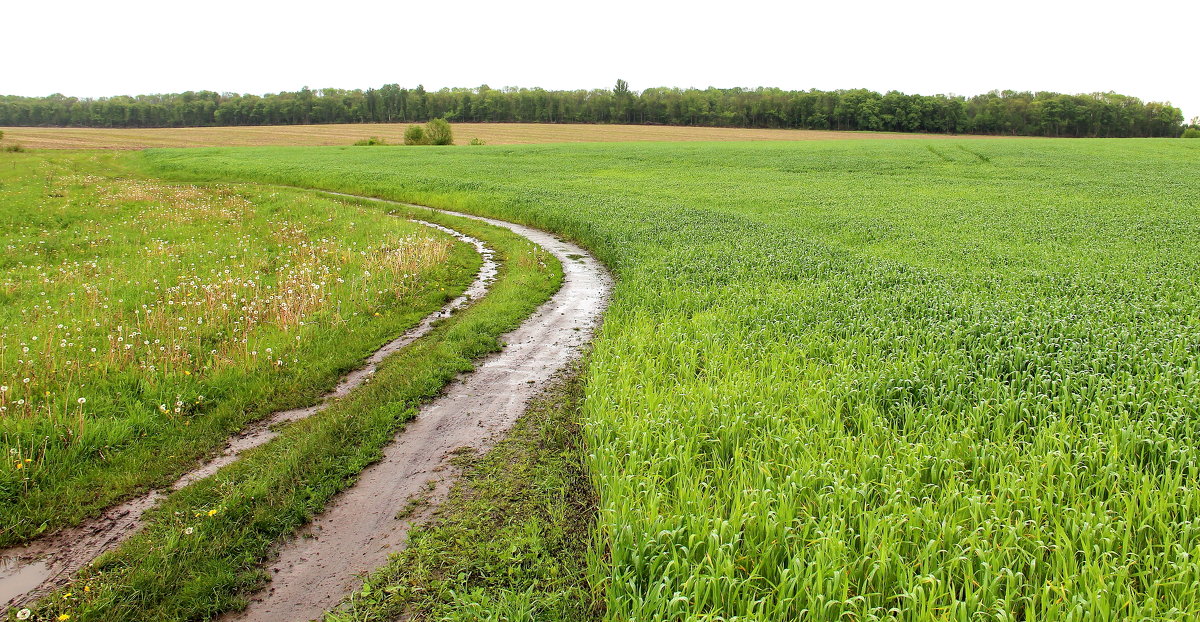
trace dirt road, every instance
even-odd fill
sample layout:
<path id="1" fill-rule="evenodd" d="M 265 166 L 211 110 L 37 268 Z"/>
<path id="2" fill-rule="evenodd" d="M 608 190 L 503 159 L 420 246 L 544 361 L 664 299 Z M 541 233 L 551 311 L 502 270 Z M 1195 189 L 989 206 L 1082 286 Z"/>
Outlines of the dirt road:
<path id="1" fill-rule="evenodd" d="M 298 537 L 283 546 L 272 565 L 274 577 L 267 589 L 252 598 L 250 608 L 227 619 L 264 620 L 299 620 L 315 618 L 337 603 L 357 583 L 357 576 L 385 563 L 388 553 L 403 547 L 408 530 L 448 493 L 454 474 L 449 460 L 460 451 L 485 452 L 513 424 L 531 398 L 582 351 L 597 326 L 611 290 L 611 280 L 605 269 L 585 250 L 542 231 L 501 221 L 447 212 L 504 227 L 537 243 L 564 264 L 564 286 L 517 329 L 503 336 L 504 350 L 481 361 L 475 371 L 452 382 L 439 398 L 427 404 L 386 449 L 383 460 L 364 471 L 357 484 L 334 499 L 327 510 Z M 113 508 L 85 524 L 0 553 L 0 609 L 31 601 L 62 583 L 98 555 L 117 546 L 141 527 L 141 516 L 164 496 L 156 491 Z M 276 413 L 231 439 L 220 455 L 183 476 L 170 488 L 174 491 L 211 474 L 235 460 L 241 452 L 267 442 L 279 434 L 275 426 L 316 414 L 325 408 L 331 398 L 341 397 L 367 380 L 382 359 L 428 332 L 433 323 L 485 294 L 499 267 L 484 243 L 442 226 L 424 222 L 474 245 L 485 261 L 469 290 L 399 338 L 383 346 L 317 405 Z M 403 512 L 417 498 L 424 502 L 420 512 Z"/>
<path id="2" fill-rule="evenodd" d="M 65 582 L 76 572 L 101 554 L 115 547 L 137 532 L 142 526 L 141 516 L 166 496 L 161 490 L 151 492 L 110 508 L 98 517 L 76 527 L 64 529 L 24 545 L 0 551 L 0 615 L 9 607 L 30 602 Z M 336 388 L 314 405 L 277 412 L 250 425 L 228 440 L 220 454 L 182 476 L 169 488 L 172 492 L 215 473 L 222 467 L 235 461 L 242 452 L 263 445 L 277 436 L 281 425 L 303 419 L 325 410 L 333 399 L 343 397 L 370 379 L 383 359 L 428 333 L 438 319 L 448 316 L 486 294 L 498 271 L 493 251 L 480 240 L 441 225 L 415 221 L 448 234 L 475 247 L 483 262 L 473 281 L 461 295 L 427 316 L 417 325 L 371 354 L 361 367 L 343 376 Z"/>
<path id="3" fill-rule="evenodd" d="M 450 461 L 458 452 L 485 452 L 511 427 L 530 401 L 567 364 L 581 354 L 597 326 L 608 301 L 612 281 L 603 266 L 584 249 L 536 229 L 496 220 L 458 214 L 510 229 L 552 253 L 564 266 L 564 286 L 516 330 L 503 336 L 504 350 L 483 360 L 474 371 L 452 382 L 438 399 L 427 404 L 386 449 L 382 460 L 364 471 L 356 486 L 340 494 L 304 532 L 283 547 L 269 567 L 274 575 L 269 587 L 253 597 L 247 610 L 224 618 L 228 620 L 309 620 L 336 606 L 348 591 L 358 586 L 358 576 L 383 564 L 389 554 L 403 547 L 410 527 L 425 518 L 428 508 L 443 500 L 455 478 Z M 425 512 L 407 513 L 414 499 L 428 500 Z"/>

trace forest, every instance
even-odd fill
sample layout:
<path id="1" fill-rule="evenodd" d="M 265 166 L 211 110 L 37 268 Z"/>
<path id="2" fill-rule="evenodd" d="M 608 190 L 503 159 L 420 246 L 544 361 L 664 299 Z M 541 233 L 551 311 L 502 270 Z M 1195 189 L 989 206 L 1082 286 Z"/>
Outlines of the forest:
<path id="1" fill-rule="evenodd" d="M 446 88 L 435 91 L 389 84 L 377 89 L 311 89 L 262 95 L 192 91 L 173 94 L 80 98 L 56 94 L 44 97 L 0 96 L 0 126 L 62 126 L 119 128 L 421 122 L 436 118 L 465 122 L 507 122 L 629 124 L 849 130 L 1070 137 L 1176 137 L 1185 130 L 1183 112 L 1174 106 L 1114 93 L 1068 94 L 1045 92 L 994 91 L 976 96 L 906 94 L 896 91 L 881 93 L 865 89 L 792 91 L 775 88 L 650 88 L 637 92 L 620 79 L 612 89 L 555 91 L 536 88 Z"/>

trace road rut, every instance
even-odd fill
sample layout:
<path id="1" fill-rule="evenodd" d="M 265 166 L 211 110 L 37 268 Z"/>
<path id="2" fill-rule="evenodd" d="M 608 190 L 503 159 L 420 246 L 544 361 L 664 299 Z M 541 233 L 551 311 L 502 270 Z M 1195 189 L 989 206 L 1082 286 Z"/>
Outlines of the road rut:
<path id="1" fill-rule="evenodd" d="M 499 267 L 492 250 L 480 240 L 444 226 L 415 219 L 420 224 L 439 230 L 475 247 L 483 261 L 473 281 L 463 293 L 423 319 L 420 323 L 372 353 L 361 367 L 345 375 L 336 387 L 311 406 L 277 412 L 251 424 L 227 441 L 220 454 L 182 476 L 165 492 L 155 490 L 110 508 L 97 517 L 76 527 L 67 528 L 20 546 L 0 550 L 0 616 L 8 608 L 30 602 L 63 584 L 75 573 L 103 553 L 114 548 L 140 530 L 144 513 L 158 504 L 167 494 L 213 474 L 238 458 L 241 453 L 269 442 L 281 432 L 279 426 L 309 417 L 326 409 L 334 399 L 343 397 L 370 379 L 383 359 L 427 334 L 437 321 L 483 297 L 496 277 Z"/>
<path id="2" fill-rule="evenodd" d="M 337 605 L 356 586 L 361 575 L 385 563 L 389 554 L 403 548 L 410 527 L 425 518 L 424 512 L 407 513 L 414 498 L 428 501 L 427 509 L 446 497 L 455 475 L 450 461 L 458 452 L 485 452 L 504 434 L 524 411 L 529 400 L 548 385 L 555 375 L 581 354 L 600 322 L 613 282 L 604 267 L 586 250 L 539 230 L 502 221 L 446 211 L 508 229 L 532 241 L 554 255 L 564 265 L 563 287 L 518 328 L 502 337 L 505 349 L 480 361 L 475 370 L 453 381 L 438 398 L 427 404 L 384 451 L 383 459 L 364 471 L 356 485 L 337 496 L 320 516 L 279 550 L 277 557 L 269 566 L 274 576 L 267 588 L 252 596 L 247 610 L 226 616 L 224 620 L 311 620 Z"/>

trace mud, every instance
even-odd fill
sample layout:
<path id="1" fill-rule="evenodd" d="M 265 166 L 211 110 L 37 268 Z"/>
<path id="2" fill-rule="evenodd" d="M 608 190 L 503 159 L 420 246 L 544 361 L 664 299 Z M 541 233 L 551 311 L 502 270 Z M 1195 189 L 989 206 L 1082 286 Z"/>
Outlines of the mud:
<path id="1" fill-rule="evenodd" d="M 501 221 L 448 212 L 510 229 L 552 253 L 564 266 L 564 286 L 517 329 L 503 336 L 504 350 L 481 361 L 475 371 L 453 381 L 437 399 L 427 404 L 384 451 L 384 458 L 364 471 L 355 486 L 337 496 L 320 516 L 279 550 L 277 557 L 268 566 L 274 577 L 266 589 L 251 596 L 247 610 L 226 616 L 223 620 L 311 620 L 338 605 L 347 592 L 356 587 L 360 576 L 386 562 L 388 554 L 403 548 L 410 527 L 426 518 L 431 508 L 446 497 L 455 474 L 450 460 L 461 451 L 485 452 L 510 428 L 534 395 L 545 388 L 555 374 L 581 353 L 598 324 L 611 290 L 611 279 L 602 265 L 583 249 L 538 230 Z M 414 499 L 426 499 L 420 511 L 411 512 Z"/>
<path id="2" fill-rule="evenodd" d="M 166 496 L 161 491 L 151 492 L 109 509 L 100 516 L 77 527 L 60 530 L 22 546 L 0 550 L 0 616 L 6 610 L 32 601 L 66 582 L 72 575 L 103 553 L 115 547 L 140 529 L 142 515 Z M 345 375 L 336 387 L 311 406 L 277 412 L 248 426 L 227 442 L 220 454 L 184 475 L 171 485 L 170 490 L 174 491 L 213 474 L 237 459 L 240 453 L 267 443 L 280 434 L 280 426 L 314 415 L 328 408 L 332 401 L 345 396 L 368 381 L 385 358 L 428 333 L 437 321 L 448 316 L 486 294 L 499 269 L 492 250 L 479 240 L 438 224 L 415 220 L 419 223 L 444 232 L 473 246 L 484 260 L 474 280 L 462 294 L 422 320 L 419 324 L 377 350 L 366 359 L 363 366 Z"/>

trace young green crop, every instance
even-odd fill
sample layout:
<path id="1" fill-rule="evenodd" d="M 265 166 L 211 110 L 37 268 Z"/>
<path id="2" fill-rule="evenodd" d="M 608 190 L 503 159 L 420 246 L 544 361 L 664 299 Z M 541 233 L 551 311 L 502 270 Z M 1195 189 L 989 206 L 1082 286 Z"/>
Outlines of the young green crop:
<path id="1" fill-rule="evenodd" d="M 469 150 L 240 149 L 150 152 L 149 166 L 183 176 L 252 179 L 372 194 L 476 212 L 560 231 L 590 246 L 618 272 L 619 283 L 587 372 L 585 407 L 591 473 L 601 498 L 592 574 L 613 620 L 751 619 L 1056 620 L 1193 619 L 1200 617 L 1200 200 L 1200 154 L 1185 141 L 1016 141 L 919 141 L 780 144 L 676 144 L 485 147 Z"/>

